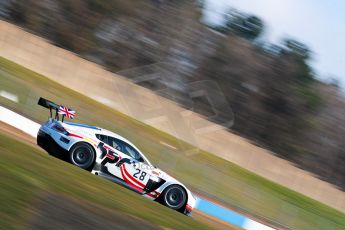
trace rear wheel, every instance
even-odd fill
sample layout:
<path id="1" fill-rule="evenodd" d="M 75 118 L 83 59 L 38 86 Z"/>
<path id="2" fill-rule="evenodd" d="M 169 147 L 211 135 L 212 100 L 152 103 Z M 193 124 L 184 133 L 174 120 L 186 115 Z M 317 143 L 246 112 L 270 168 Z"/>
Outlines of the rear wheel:
<path id="1" fill-rule="evenodd" d="M 175 210 L 180 210 L 185 204 L 187 199 L 187 195 L 186 192 L 181 186 L 177 185 L 172 185 L 165 189 L 162 195 L 162 199 L 161 200 L 164 205 Z"/>
<path id="2" fill-rule="evenodd" d="M 94 150 L 89 144 L 85 143 L 76 143 L 72 148 L 69 153 L 70 153 L 70 162 L 75 165 L 79 167 L 87 170 L 90 169 L 94 162 L 95 158 L 95 152 Z"/>

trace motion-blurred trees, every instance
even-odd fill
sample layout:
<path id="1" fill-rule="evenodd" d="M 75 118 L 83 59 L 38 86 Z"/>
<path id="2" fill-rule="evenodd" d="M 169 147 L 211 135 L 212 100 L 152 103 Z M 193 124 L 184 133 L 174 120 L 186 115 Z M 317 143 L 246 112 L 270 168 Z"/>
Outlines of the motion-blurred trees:
<path id="1" fill-rule="evenodd" d="M 303 59 L 309 59 L 310 57 L 310 51 L 308 47 L 304 44 L 296 40 L 289 38 L 283 40 L 283 43 L 287 49 L 288 50 L 296 55 L 301 57 Z"/>
<path id="2" fill-rule="evenodd" d="M 213 79 L 218 82 L 226 96 L 235 114 L 235 124 L 232 129 L 251 139 L 253 139 L 267 147 L 288 157 L 292 157 L 304 151 L 297 142 L 299 141 L 298 137 L 302 131 L 308 129 L 308 122 L 309 116 L 315 112 L 320 104 L 318 93 L 314 86 L 315 80 L 312 72 L 305 62 L 305 59 L 290 53 L 285 53 L 278 57 L 258 52 L 254 47 L 249 45 L 245 42 L 230 36 L 218 47 L 217 51 L 210 56 L 202 65 L 198 73 L 198 77 Z M 311 80 L 305 82 L 304 78 Z"/>
<path id="3" fill-rule="evenodd" d="M 125 1 L 118 1 L 114 0 L 110 1 L 94 0 L 76 0 L 72 1 L 66 0 L 57 1 L 49 0 L 42 1 L 28 0 L 13 0 L 8 7 L 8 18 L 18 24 L 23 25 L 35 32 L 43 35 L 54 42 L 57 45 L 75 52 L 84 54 L 96 46 L 95 42 L 94 33 L 104 18 L 111 16 L 116 16 L 122 14 L 131 15 L 133 12 L 133 4 L 136 4 L 137 0 Z"/>
<path id="4" fill-rule="evenodd" d="M 225 34 L 234 34 L 236 35 L 252 41 L 256 39 L 263 33 L 264 29 L 265 26 L 263 21 L 258 17 L 254 15 L 249 15 L 238 11 L 233 9 L 231 9 L 226 15 L 226 20 L 224 24 L 225 25 L 217 26 L 213 27 L 213 29 Z"/>

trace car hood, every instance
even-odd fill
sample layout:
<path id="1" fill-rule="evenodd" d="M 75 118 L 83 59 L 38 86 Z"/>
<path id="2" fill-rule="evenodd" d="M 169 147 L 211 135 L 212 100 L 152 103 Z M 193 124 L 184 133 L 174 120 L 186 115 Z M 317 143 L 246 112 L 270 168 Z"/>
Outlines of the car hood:
<path id="1" fill-rule="evenodd" d="M 169 181 L 174 181 L 180 183 L 180 182 L 170 175 L 162 170 L 158 168 L 156 168 L 152 170 L 152 174 L 157 176 L 164 180 Z"/>

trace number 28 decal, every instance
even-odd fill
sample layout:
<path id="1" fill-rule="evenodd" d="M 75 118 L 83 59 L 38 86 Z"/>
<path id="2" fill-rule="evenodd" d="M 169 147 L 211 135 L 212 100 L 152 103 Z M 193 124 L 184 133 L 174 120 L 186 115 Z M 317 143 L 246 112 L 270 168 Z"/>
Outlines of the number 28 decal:
<path id="1" fill-rule="evenodd" d="M 147 174 L 146 172 L 139 170 L 141 169 L 136 169 L 136 173 L 133 174 L 134 179 L 135 178 L 138 178 L 139 180 L 144 181 L 145 178 Z"/>

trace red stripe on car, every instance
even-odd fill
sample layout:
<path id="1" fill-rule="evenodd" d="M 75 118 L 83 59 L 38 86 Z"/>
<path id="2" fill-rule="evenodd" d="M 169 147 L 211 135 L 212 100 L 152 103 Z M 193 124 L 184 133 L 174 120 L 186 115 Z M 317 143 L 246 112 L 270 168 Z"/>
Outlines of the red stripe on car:
<path id="1" fill-rule="evenodd" d="M 83 137 L 76 134 L 70 133 L 67 135 L 70 136 L 75 137 L 83 139 Z"/>
<path id="2" fill-rule="evenodd" d="M 153 198 L 157 198 L 160 194 L 159 192 L 154 191 L 155 194 L 156 192 L 156 195 L 150 194 L 152 193 L 154 193 L 152 192 L 145 195 L 147 195 Z"/>
<path id="3" fill-rule="evenodd" d="M 143 188 L 145 187 L 145 185 L 139 181 L 137 180 L 129 174 L 125 167 L 125 165 L 123 165 L 123 168 L 125 173 L 128 177 L 139 185 Z"/>
<path id="4" fill-rule="evenodd" d="M 143 189 L 135 185 L 130 181 L 129 182 L 128 178 L 126 178 L 123 167 L 122 166 L 120 167 L 121 173 L 123 178 L 126 182 L 127 183 L 132 187 L 138 191 L 141 192 L 143 191 Z"/>
<path id="5" fill-rule="evenodd" d="M 108 153 L 107 152 L 106 157 L 111 159 L 112 160 L 116 158 L 112 155 Z"/>

